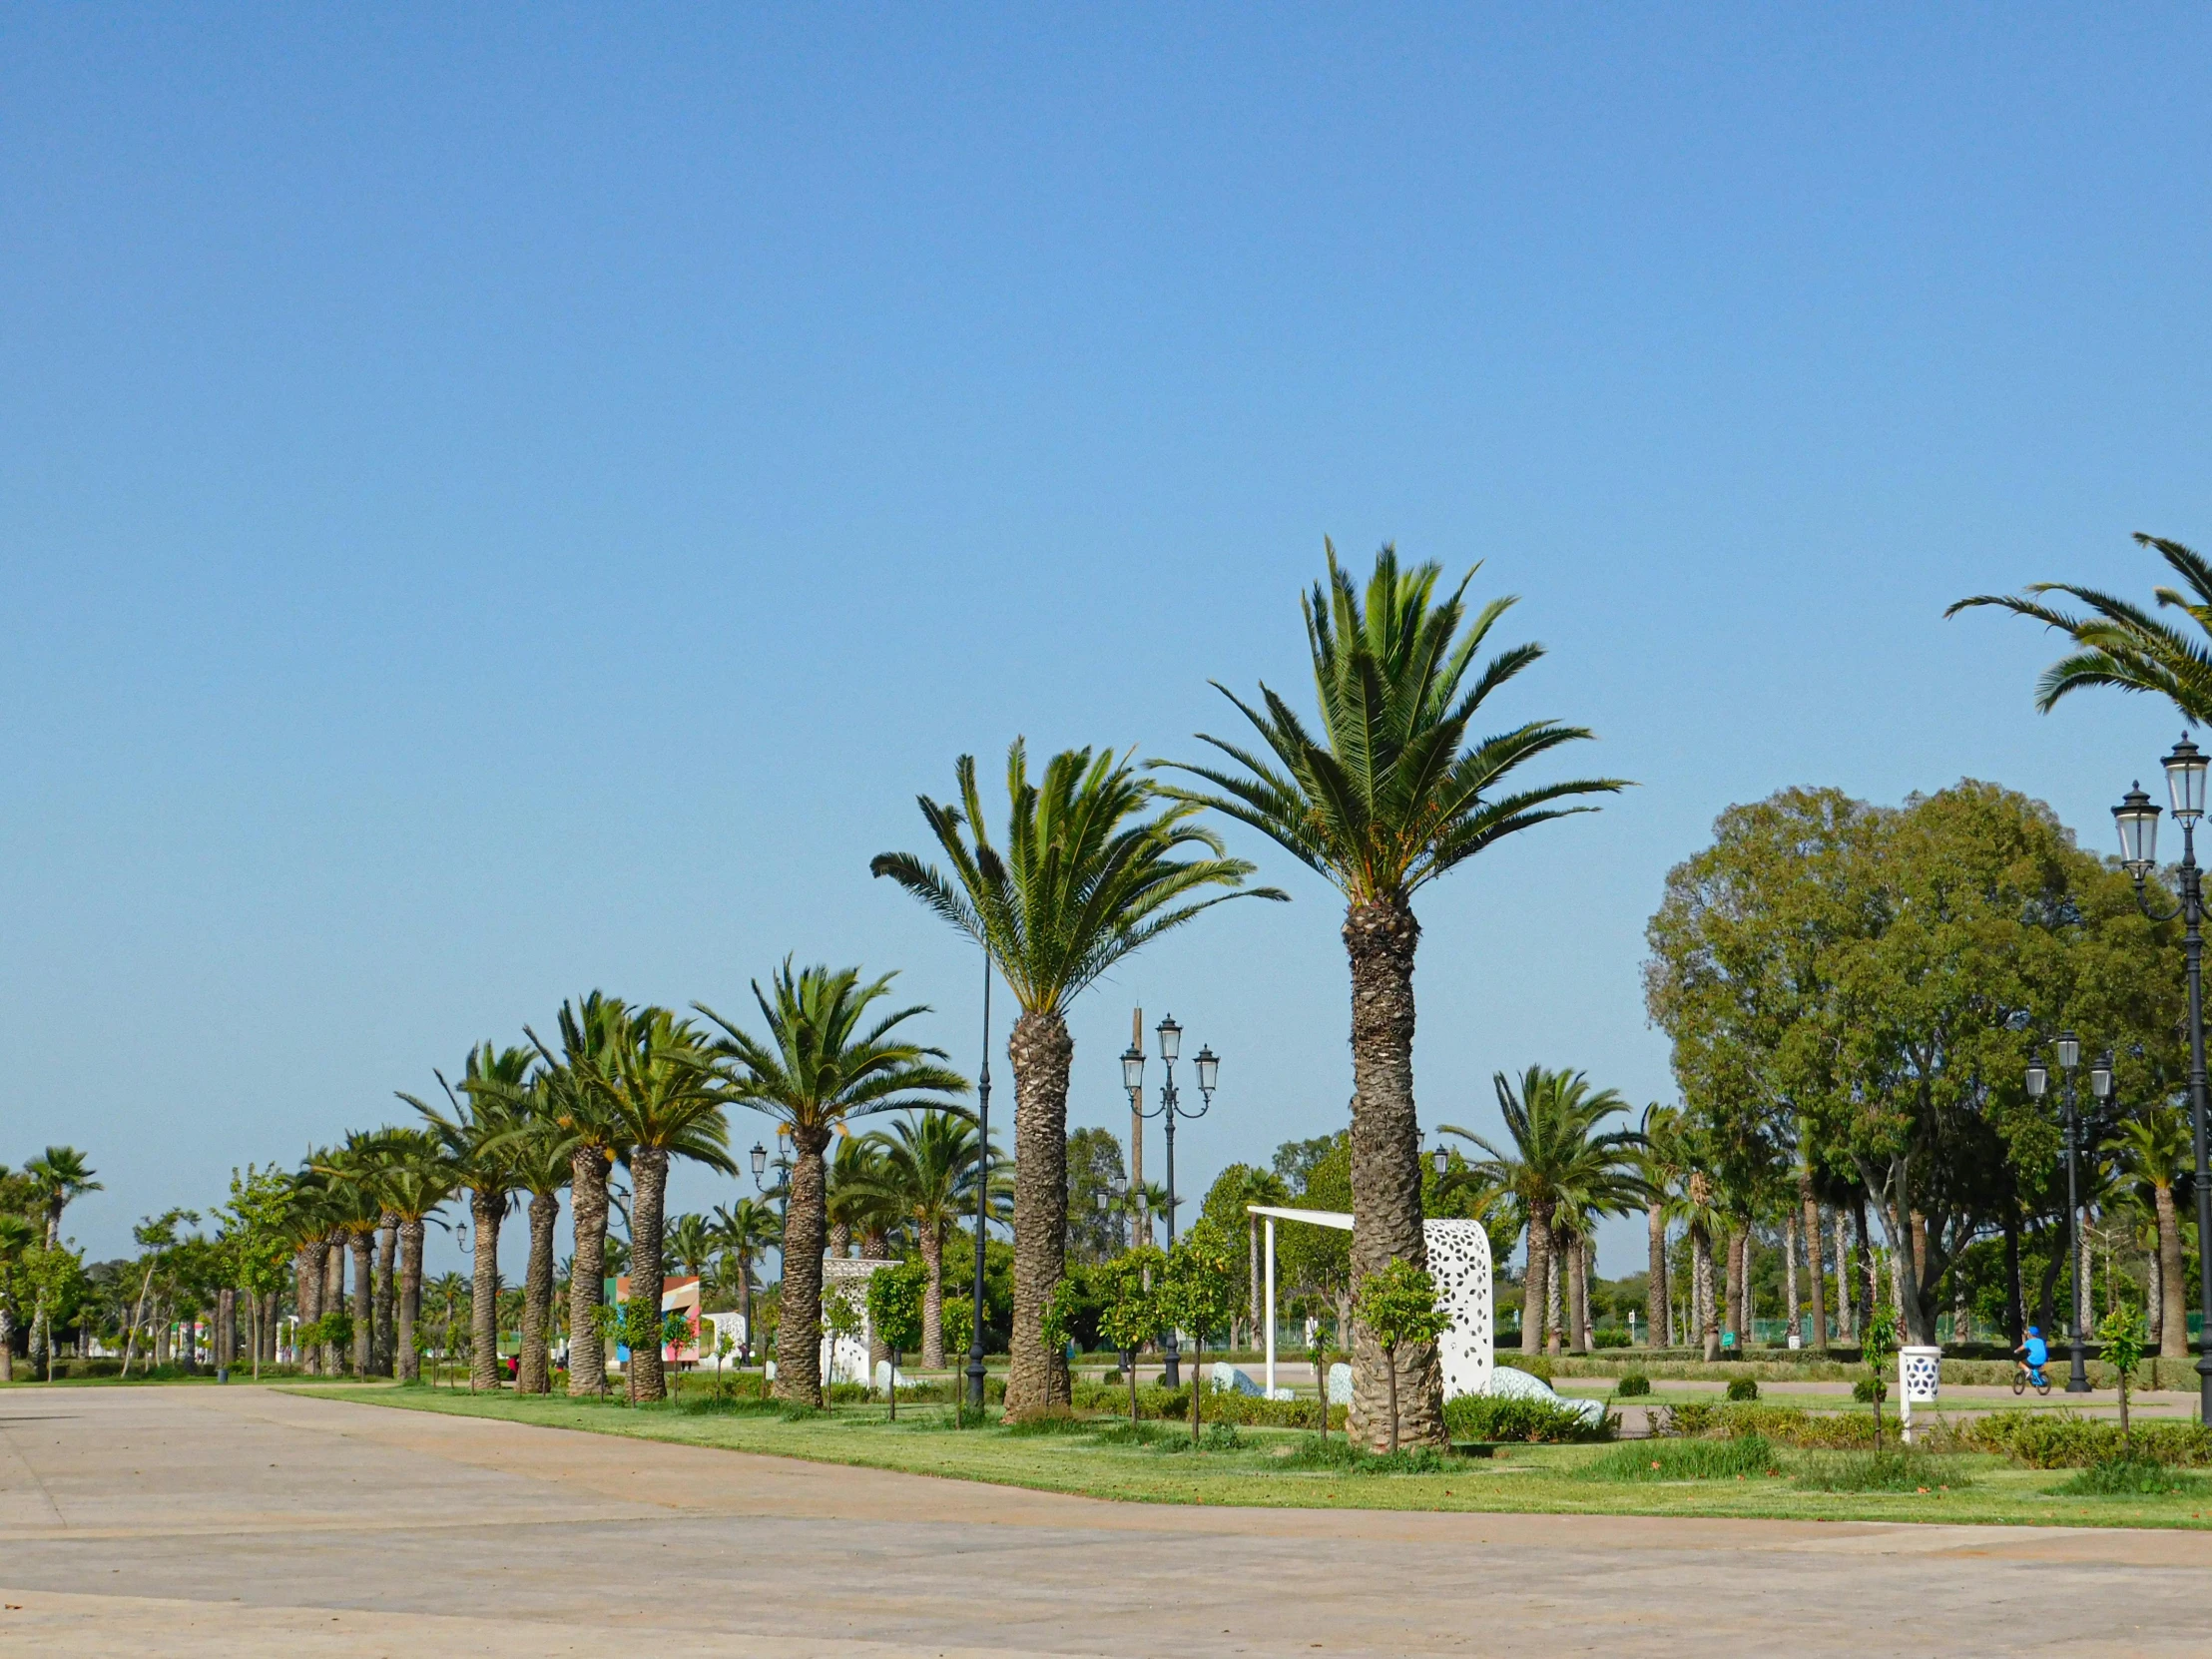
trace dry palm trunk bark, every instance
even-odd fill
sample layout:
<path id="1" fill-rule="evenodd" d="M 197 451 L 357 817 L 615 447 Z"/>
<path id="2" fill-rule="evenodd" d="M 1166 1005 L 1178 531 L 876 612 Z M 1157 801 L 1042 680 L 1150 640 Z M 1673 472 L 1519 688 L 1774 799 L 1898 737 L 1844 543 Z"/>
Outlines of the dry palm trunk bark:
<path id="1" fill-rule="evenodd" d="M 1825 1302 L 1825 1287 L 1822 1263 L 1823 1232 L 1810 1169 L 1802 1166 L 1798 1174 L 1799 1203 L 1803 1221 L 1808 1273 L 1808 1292 L 1811 1311 L 1811 1346 L 1817 1351 L 1825 1351 L 1828 1346 L 1828 1330 Z"/>
<path id="2" fill-rule="evenodd" d="M 549 1337 L 553 1302 L 555 1233 L 560 1203 L 556 1192 L 533 1193 L 528 1210 L 530 1246 L 526 1272 L 522 1340 L 516 1386 L 517 1393 L 545 1393 L 550 1391 Z"/>
<path id="3" fill-rule="evenodd" d="M 1587 1287 L 1584 1271 L 1585 1244 L 1578 1234 L 1569 1237 L 1566 1258 L 1566 1276 L 1569 1294 L 1568 1329 L 1571 1335 L 1570 1351 L 1579 1354 L 1588 1352 L 1587 1331 Z"/>
<path id="4" fill-rule="evenodd" d="M 926 1274 L 922 1311 L 922 1370 L 942 1370 L 945 1363 L 942 1318 L 942 1270 L 943 1238 L 941 1224 L 931 1221 L 919 1228 L 919 1241 Z"/>
<path id="5" fill-rule="evenodd" d="M 1526 1236 L 1520 1351 L 1526 1355 L 1535 1355 L 1543 1352 L 1551 1276 L 1551 1207 L 1532 1206 Z"/>
<path id="6" fill-rule="evenodd" d="M 1412 978 L 1420 927 L 1409 908 L 1400 903 L 1373 902 L 1350 907 L 1343 928 L 1352 979 L 1352 1042 L 1356 1087 L 1351 1136 L 1351 1181 L 1355 1227 L 1350 1254 L 1354 1290 L 1396 1259 L 1427 1269 L 1422 1223 L 1420 1140 L 1413 1090 L 1412 1051 L 1416 1015 Z M 1415 1445 L 1444 1443 L 1441 1373 L 1434 1343 L 1402 1344 L 1389 1359 L 1363 1320 L 1354 1319 L 1352 1348 L 1354 1388 L 1348 1419 L 1349 1439 L 1378 1450 L 1387 1447 L 1392 1419 L 1389 1372 L 1395 1374 L 1400 1439 Z"/>
<path id="7" fill-rule="evenodd" d="M 420 1378 L 420 1357 L 416 1342 L 416 1332 L 419 1324 L 423 1249 L 425 1224 L 419 1217 L 402 1222 L 398 1232 L 399 1259 L 398 1270 L 399 1281 L 395 1326 L 395 1345 L 398 1376 L 402 1382 L 417 1382 Z"/>
<path id="8" fill-rule="evenodd" d="M 1672 1338 L 1667 1256 L 1666 1220 L 1663 1206 L 1655 1203 L 1647 1208 L 1647 1346 L 1655 1347 L 1668 1345 Z"/>
<path id="9" fill-rule="evenodd" d="M 1739 1350 L 1744 1341 L 1745 1287 L 1745 1231 L 1738 1227 L 1729 1233 L 1725 1252 L 1727 1313 L 1724 1330 L 1736 1335 Z"/>
<path id="10" fill-rule="evenodd" d="M 852 1235 L 849 1222 L 839 1221 L 830 1228 L 828 1251 L 832 1258 L 842 1260 L 850 1257 Z"/>
<path id="11" fill-rule="evenodd" d="M 1709 1363 L 1717 1359 L 1720 1347 L 1716 1308 L 1712 1249 L 1707 1232 L 1703 1224 L 1694 1224 L 1691 1229 L 1693 1257 L 1693 1306 L 1704 1360 Z"/>
<path id="12" fill-rule="evenodd" d="M 826 1176 L 824 1153 L 830 1134 L 821 1128 L 793 1129 L 795 1161 L 789 1176 L 777 1358 L 777 1376 L 773 1388 L 777 1397 L 819 1407 L 823 1403 L 821 1366 L 821 1323 L 824 1250 L 826 1234 Z"/>
<path id="13" fill-rule="evenodd" d="M 322 1314 L 323 1246 L 320 1241 L 312 1241 L 299 1247 L 294 1259 L 295 1283 L 294 1294 L 299 1324 L 303 1328 L 318 1320 Z M 302 1372 L 312 1375 L 320 1373 L 320 1355 L 313 1347 L 297 1344 L 295 1359 Z"/>
<path id="14" fill-rule="evenodd" d="M 1548 1257 L 1545 1293 L 1546 1355 L 1558 1355 L 1562 1349 L 1565 1331 L 1564 1299 L 1563 1292 L 1565 1261 L 1569 1244 L 1568 1238 L 1556 1225 Z"/>
<path id="15" fill-rule="evenodd" d="M 646 1342 L 630 1348 L 631 1397 L 638 1402 L 658 1402 L 668 1395 L 658 1330 L 664 1286 L 663 1241 L 665 1190 L 669 1159 L 666 1150 L 640 1147 L 632 1152 L 630 1163 L 633 1181 L 630 1304 L 649 1309 L 654 1330 Z"/>
<path id="16" fill-rule="evenodd" d="M 1756 1321 L 1756 1296 L 1754 1284 L 1754 1270 L 1757 1242 L 1748 1222 L 1742 1232 L 1738 1253 L 1738 1273 L 1740 1289 L 1742 1323 L 1739 1329 L 1739 1351 L 1751 1342 Z"/>
<path id="17" fill-rule="evenodd" d="M 470 1388 L 495 1391 L 500 1383 L 497 1350 L 498 1238 L 504 1207 L 505 1194 L 497 1189 L 471 1187 L 469 1195 L 473 1231 Z"/>
<path id="18" fill-rule="evenodd" d="M 376 1286 L 375 1373 L 381 1377 L 396 1376 L 395 1313 L 397 1294 L 397 1253 L 398 1217 L 387 1211 L 380 1216 L 377 1255 L 379 1270 Z"/>
<path id="19" fill-rule="evenodd" d="M 375 1339 L 374 1232 L 370 1228 L 352 1233 L 349 1243 L 354 1265 L 354 1294 L 355 1317 L 352 1334 L 351 1368 L 356 1378 L 371 1375 Z"/>
<path id="20" fill-rule="evenodd" d="M 1072 1383 L 1064 1354 L 1044 1342 L 1042 1312 L 1065 1274 L 1066 1206 L 1066 1105 L 1074 1044 L 1063 1017 L 1056 1011 L 1029 1010 L 1016 1019 L 1007 1047 L 1015 1084 L 1014 1297 L 1005 1410 L 1008 1417 L 1033 1415 L 1069 1406 Z"/>
<path id="21" fill-rule="evenodd" d="M 2170 1185 L 2154 1188 L 2154 1202 L 2157 1221 L 2160 1301 L 2162 1322 L 2160 1358 L 2185 1359 L 2188 1353 L 2186 1322 L 2186 1287 L 2183 1274 L 2181 1234 L 2173 1191 Z"/>
<path id="22" fill-rule="evenodd" d="M 606 1382 L 605 1355 L 596 1317 L 604 1294 L 604 1246 L 609 1206 L 607 1187 L 609 1159 L 602 1149 L 588 1145 L 574 1152 L 571 1163 L 573 1248 L 570 1285 L 569 1354 L 569 1394 L 574 1397 L 602 1392 Z"/>
<path id="23" fill-rule="evenodd" d="M 345 1252 L 343 1235 L 332 1235 L 325 1241 L 321 1309 L 324 1316 L 346 1311 L 344 1285 Z M 329 1376 L 340 1375 L 341 1357 L 335 1343 L 326 1341 L 320 1347 L 321 1374 Z"/>
<path id="24" fill-rule="evenodd" d="M 750 1256 L 741 1254 L 739 1258 L 739 1273 L 738 1292 L 740 1320 L 744 1336 L 741 1351 L 741 1363 L 750 1364 L 755 1345 L 755 1329 L 752 1300 L 752 1262 Z"/>
<path id="25" fill-rule="evenodd" d="M 1832 1211 L 1836 1276 L 1837 1326 L 1840 1340 L 1848 1344 L 1855 1340 L 1856 1326 L 1851 1296 L 1852 1280 L 1848 1264 L 1847 1216 L 1840 1205 Z"/>
<path id="26" fill-rule="evenodd" d="M 1595 1349 L 1594 1306 L 1591 1288 L 1595 1250 L 1594 1240 L 1585 1241 L 1579 1260 L 1577 1274 L 1580 1291 L 1580 1315 L 1579 1324 L 1582 1352 L 1589 1352 Z"/>
<path id="27" fill-rule="evenodd" d="M 1272 1318 L 1272 1309 L 1262 1311 L 1264 1296 L 1262 1281 L 1259 1218 L 1248 1214 L 1248 1293 L 1246 1331 L 1247 1347 L 1263 1348 L 1260 1321 L 1264 1318 Z"/>

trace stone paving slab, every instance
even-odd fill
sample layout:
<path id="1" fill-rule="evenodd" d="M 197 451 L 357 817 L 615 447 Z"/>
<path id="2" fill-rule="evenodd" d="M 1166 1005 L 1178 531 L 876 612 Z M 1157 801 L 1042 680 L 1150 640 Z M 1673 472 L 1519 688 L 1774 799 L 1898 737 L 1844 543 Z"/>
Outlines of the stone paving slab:
<path id="1" fill-rule="evenodd" d="M 1662 1655 L 1736 1651 L 1861 1656 L 1944 1648 L 1995 1655 L 2091 1646 L 2108 1655 L 2212 1652 L 2211 1536 L 2198 1533 L 1716 1520 L 1195 1508 L 1125 1504 L 232 1387 L 0 1391 L 0 1650 L 67 1655 L 534 1655 L 650 1652 L 817 1655 L 837 1659 L 1025 1654 L 1491 1653 L 1510 1648 Z"/>

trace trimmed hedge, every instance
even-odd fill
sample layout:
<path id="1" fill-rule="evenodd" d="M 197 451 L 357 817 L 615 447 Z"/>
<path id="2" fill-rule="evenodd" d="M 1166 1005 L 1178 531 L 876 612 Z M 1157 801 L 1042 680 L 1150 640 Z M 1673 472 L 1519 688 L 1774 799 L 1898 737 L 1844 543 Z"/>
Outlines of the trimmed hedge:
<path id="1" fill-rule="evenodd" d="M 1202 1420 L 1246 1425 L 1317 1429 L 1321 1423 L 1319 1398 L 1270 1399 L 1228 1391 L 1208 1391 L 1201 1407 Z M 1141 1383 L 1136 1392 L 1139 1419 L 1189 1419 L 1192 1401 L 1188 1384 L 1171 1390 Z M 1078 1382 L 1072 1387 L 1072 1404 L 1075 1411 L 1127 1416 L 1130 1405 L 1127 1385 Z M 1347 1407 L 1333 1404 L 1329 1411 L 1330 1427 L 1341 1427 L 1345 1423 Z"/>
<path id="2" fill-rule="evenodd" d="M 2122 1456 L 2122 1439 L 2117 1422 L 2085 1417 L 2071 1410 L 2048 1411 L 2008 1410 L 1989 1413 L 1962 1426 L 1959 1437 L 1979 1449 L 1999 1452 L 2030 1468 L 2082 1467 Z M 2166 1465 L 2188 1467 L 2212 1466 L 2212 1431 L 2193 1421 L 2154 1419 L 2135 1422 L 2132 1435 L 2133 1457 Z"/>
<path id="3" fill-rule="evenodd" d="M 1571 1443 L 1612 1439 L 1618 1426 L 1618 1418 L 1608 1413 L 1593 1424 L 1579 1410 L 1544 1399 L 1503 1396 L 1464 1395 L 1445 1400 L 1444 1413 L 1446 1428 L 1453 1440 L 1518 1441 L 1537 1443 Z"/>

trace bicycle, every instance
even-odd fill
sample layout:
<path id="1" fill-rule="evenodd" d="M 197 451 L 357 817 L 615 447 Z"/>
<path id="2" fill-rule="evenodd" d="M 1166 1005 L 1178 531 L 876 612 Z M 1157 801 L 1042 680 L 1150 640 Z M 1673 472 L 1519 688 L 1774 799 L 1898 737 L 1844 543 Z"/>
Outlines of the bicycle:
<path id="1" fill-rule="evenodd" d="M 2041 1368 L 2030 1367 L 2022 1363 L 2017 1366 L 2011 1384 L 2013 1393 L 2017 1396 L 2022 1395 L 2031 1382 L 2040 1396 L 2047 1396 L 2051 1383 Z"/>

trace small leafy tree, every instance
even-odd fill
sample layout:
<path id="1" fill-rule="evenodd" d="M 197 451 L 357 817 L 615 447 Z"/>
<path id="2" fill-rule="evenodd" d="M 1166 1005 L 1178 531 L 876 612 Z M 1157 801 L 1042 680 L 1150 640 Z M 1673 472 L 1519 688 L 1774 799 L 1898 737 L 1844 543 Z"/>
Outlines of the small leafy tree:
<path id="1" fill-rule="evenodd" d="M 637 1377 L 639 1356 L 650 1349 L 656 1353 L 664 1328 L 661 1312 L 656 1298 L 635 1297 L 622 1304 L 614 1338 L 630 1354 L 625 1367 L 627 1402 L 635 1404 L 638 1396 Z"/>
<path id="2" fill-rule="evenodd" d="M 913 1351 L 922 1341 L 923 1308 L 930 1277 L 927 1263 L 917 1257 L 873 1274 L 868 1282 L 867 1303 L 869 1321 L 889 1352 L 890 1370 L 887 1390 L 890 1420 L 895 1422 L 897 1386 L 902 1354 Z"/>
<path id="3" fill-rule="evenodd" d="M 2144 1356 L 2147 1333 L 2143 1313 L 2124 1302 L 2115 1302 L 2097 1327 L 2097 1336 L 2103 1348 L 2103 1359 L 2116 1375 L 2118 1382 L 2119 1416 L 2124 1452 L 2132 1450 L 2129 1405 L 2130 1382 Z"/>
<path id="4" fill-rule="evenodd" d="M 1192 1375 L 1192 1436 L 1195 1444 L 1200 1436 L 1202 1388 L 1200 1360 L 1207 1334 L 1223 1332 L 1241 1306 L 1240 1255 L 1218 1223 L 1202 1220 L 1170 1250 L 1157 1283 L 1160 1311 L 1165 1324 L 1191 1333 L 1195 1347 Z"/>
<path id="5" fill-rule="evenodd" d="M 727 1330 L 718 1326 L 717 1339 L 715 1348 L 717 1388 L 718 1397 L 726 1392 L 725 1375 L 729 1359 L 737 1348 L 736 1341 Z"/>
<path id="6" fill-rule="evenodd" d="M 821 1302 L 823 1327 L 831 1339 L 832 1375 L 834 1366 L 835 1344 L 841 1340 L 857 1340 L 864 1329 L 863 1314 L 853 1300 L 848 1287 L 841 1284 L 826 1289 Z"/>
<path id="7" fill-rule="evenodd" d="M 1096 1282 L 1103 1298 L 1099 1325 L 1101 1337 L 1122 1355 L 1125 1365 L 1132 1424 L 1138 1419 L 1135 1351 L 1159 1331 L 1163 1319 L 1154 1289 L 1161 1281 L 1165 1256 L 1156 1246 L 1145 1245 L 1130 1250 L 1104 1264 Z"/>
<path id="8" fill-rule="evenodd" d="M 1876 1450 L 1881 1450 L 1883 1431 L 1882 1402 L 1886 1387 L 1886 1371 L 1897 1352 L 1897 1325 L 1894 1311 L 1886 1306 L 1878 1306 L 1868 1321 L 1862 1337 L 1862 1356 L 1872 1375 Z"/>
<path id="9" fill-rule="evenodd" d="M 592 1324 L 604 1355 L 611 1355 L 616 1346 L 622 1343 L 627 1319 L 627 1308 L 622 1305 L 601 1303 L 592 1306 Z M 603 1365 L 600 1380 L 600 1396 L 603 1402 L 606 1395 L 606 1379 Z"/>
<path id="10" fill-rule="evenodd" d="M 1402 1259 L 1393 1259 L 1380 1272 L 1369 1274 L 1362 1283 L 1358 1299 L 1359 1317 L 1374 1334 L 1386 1362 L 1389 1417 L 1388 1450 L 1393 1454 L 1399 1449 L 1399 1416 L 1395 1355 L 1399 1346 L 1430 1342 L 1452 1327 L 1449 1317 L 1439 1308 L 1433 1277 Z"/>

